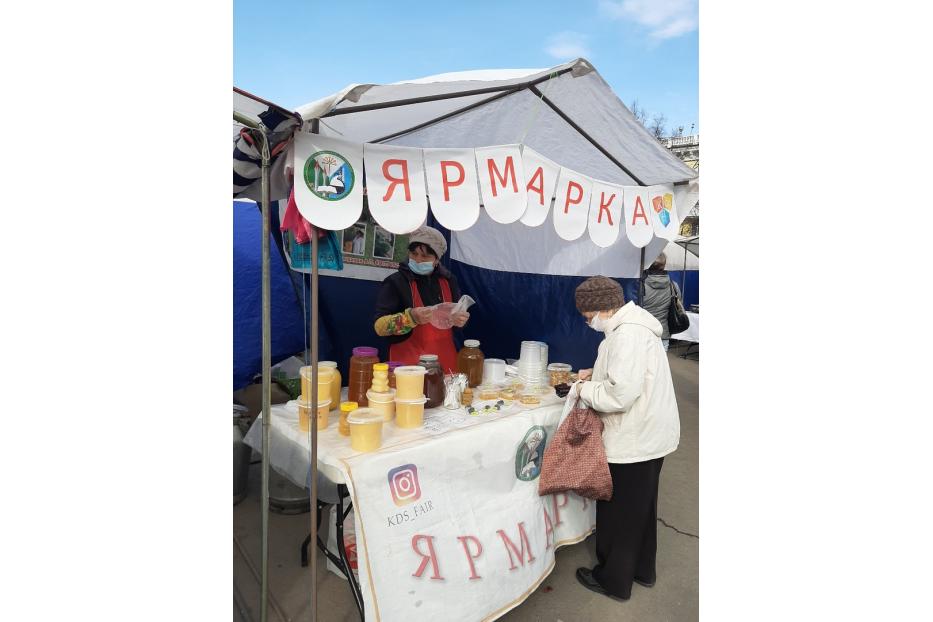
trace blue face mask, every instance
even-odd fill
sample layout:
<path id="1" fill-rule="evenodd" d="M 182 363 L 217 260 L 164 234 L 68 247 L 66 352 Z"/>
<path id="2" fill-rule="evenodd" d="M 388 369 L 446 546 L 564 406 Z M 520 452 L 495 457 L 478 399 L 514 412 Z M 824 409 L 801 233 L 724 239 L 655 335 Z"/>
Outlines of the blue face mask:
<path id="1" fill-rule="evenodd" d="M 420 275 L 430 275 L 434 270 L 434 265 L 433 261 L 423 262 L 416 262 L 414 259 L 410 258 L 408 264 L 413 273 Z"/>

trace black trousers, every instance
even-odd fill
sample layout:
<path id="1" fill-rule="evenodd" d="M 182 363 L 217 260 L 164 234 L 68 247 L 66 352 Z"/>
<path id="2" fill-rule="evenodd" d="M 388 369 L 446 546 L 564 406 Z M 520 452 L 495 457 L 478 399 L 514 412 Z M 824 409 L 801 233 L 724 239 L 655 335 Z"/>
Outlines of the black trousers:
<path id="1" fill-rule="evenodd" d="M 598 564 L 593 570 L 593 575 L 603 588 L 613 595 L 624 598 L 630 597 L 634 577 L 649 584 L 656 580 L 657 525 L 657 507 L 659 478 L 664 458 L 654 460 L 625 464 L 609 464 L 613 485 L 613 495 L 611 501 L 598 501 L 596 517 L 596 549 Z"/>

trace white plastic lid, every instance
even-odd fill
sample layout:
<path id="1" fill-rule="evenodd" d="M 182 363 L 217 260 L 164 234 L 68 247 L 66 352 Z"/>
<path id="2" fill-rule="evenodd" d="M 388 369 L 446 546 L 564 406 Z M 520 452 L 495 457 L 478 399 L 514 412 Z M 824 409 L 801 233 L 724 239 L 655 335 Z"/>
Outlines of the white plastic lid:
<path id="1" fill-rule="evenodd" d="M 335 361 L 319 361 L 319 364 L 318 362 L 319 367 L 332 368 L 337 368 L 337 362 Z"/>
<path id="2" fill-rule="evenodd" d="M 407 400 L 397 399 L 394 401 L 398 404 L 409 404 L 407 405 L 425 404 L 428 400 L 424 395 L 419 398 Z"/>
<path id="3" fill-rule="evenodd" d="M 360 408 L 348 414 L 347 421 L 350 424 L 365 425 L 380 423 L 379 424 L 383 423 L 384 419 L 383 414 L 376 412 L 372 409 L 368 408 Z"/>
<path id="4" fill-rule="evenodd" d="M 388 403 L 394 401 L 396 393 L 396 389 L 391 389 L 387 392 L 375 392 L 370 389 L 366 394 L 369 402 Z"/>
<path id="5" fill-rule="evenodd" d="M 548 371 L 569 371 L 572 369 L 571 365 L 562 363 L 550 363 L 547 368 Z"/>
<path id="6" fill-rule="evenodd" d="M 427 369 L 422 366 L 418 365 L 413 365 L 411 366 L 401 366 L 395 368 L 394 372 L 396 376 L 403 375 L 422 375 L 426 374 Z"/>
<path id="7" fill-rule="evenodd" d="M 437 361 L 438 359 L 438 355 L 434 354 L 422 354 L 419 358 L 426 361 L 430 362 Z"/>
<path id="8" fill-rule="evenodd" d="M 464 345 L 467 347 L 476 348 L 480 346 L 480 341 L 475 339 L 469 339 L 464 341 Z"/>

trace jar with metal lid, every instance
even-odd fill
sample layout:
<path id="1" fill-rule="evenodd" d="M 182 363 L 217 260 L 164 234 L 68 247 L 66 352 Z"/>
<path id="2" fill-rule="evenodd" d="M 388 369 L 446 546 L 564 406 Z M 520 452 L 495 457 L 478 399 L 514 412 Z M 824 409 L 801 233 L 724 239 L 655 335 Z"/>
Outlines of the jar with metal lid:
<path id="1" fill-rule="evenodd" d="M 482 383 L 483 379 L 484 356 L 483 352 L 479 349 L 480 342 L 474 339 L 464 340 L 464 347 L 458 354 L 458 372 L 466 374 L 469 387 L 475 387 Z"/>
<path id="2" fill-rule="evenodd" d="M 426 370 L 424 381 L 424 389 L 427 400 L 425 407 L 429 409 L 438 407 L 443 404 L 445 395 L 444 378 L 444 374 L 436 354 L 422 354 L 419 360 L 419 365 L 424 367 Z"/>

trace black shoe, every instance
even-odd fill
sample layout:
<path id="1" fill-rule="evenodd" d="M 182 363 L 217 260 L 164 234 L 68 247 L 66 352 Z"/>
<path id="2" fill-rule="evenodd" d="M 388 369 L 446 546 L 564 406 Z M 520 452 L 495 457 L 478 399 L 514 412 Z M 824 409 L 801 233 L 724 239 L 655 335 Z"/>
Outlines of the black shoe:
<path id="1" fill-rule="evenodd" d="M 634 582 L 645 587 L 649 588 L 654 586 L 655 585 L 655 581 L 654 580 L 649 582 L 644 580 L 637 577 L 634 577 Z"/>
<path id="2" fill-rule="evenodd" d="M 629 598 L 618 597 L 607 592 L 598 582 L 593 575 L 591 569 L 581 567 L 576 570 L 576 577 L 579 583 L 589 590 L 608 597 L 618 601 L 627 601 Z"/>

